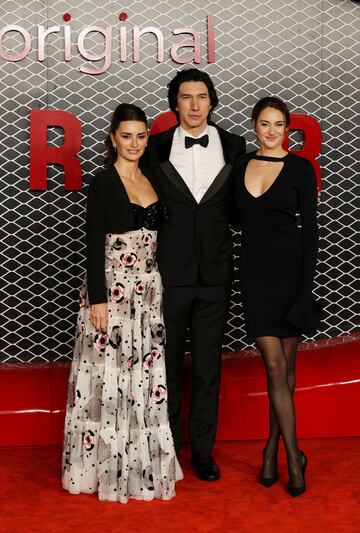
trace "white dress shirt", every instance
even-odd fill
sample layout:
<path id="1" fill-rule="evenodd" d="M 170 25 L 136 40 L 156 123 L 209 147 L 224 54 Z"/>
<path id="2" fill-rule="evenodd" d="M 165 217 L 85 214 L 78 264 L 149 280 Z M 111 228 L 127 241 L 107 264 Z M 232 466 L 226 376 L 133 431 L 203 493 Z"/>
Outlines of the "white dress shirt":
<path id="1" fill-rule="evenodd" d="M 201 137 L 207 134 L 209 137 L 209 142 L 207 147 L 196 144 L 189 148 L 185 148 L 185 136 L 196 138 L 189 133 L 181 126 L 175 129 L 169 160 L 183 179 L 197 202 L 199 203 L 213 181 L 225 164 L 221 141 L 217 129 L 213 126 L 207 125 L 205 130 L 197 137 Z"/>

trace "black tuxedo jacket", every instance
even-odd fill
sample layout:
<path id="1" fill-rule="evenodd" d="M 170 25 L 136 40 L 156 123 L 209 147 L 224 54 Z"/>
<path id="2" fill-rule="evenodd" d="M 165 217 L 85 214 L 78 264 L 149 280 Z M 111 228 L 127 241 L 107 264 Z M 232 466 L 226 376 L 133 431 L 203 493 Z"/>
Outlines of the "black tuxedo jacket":
<path id="1" fill-rule="evenodd" d="M 144 155 L 142 163 L 150 172 L 155 180 L 168 211 L 169 218 L 158 232 L 158 265 L 165 286 L 185 286 L 192 285 L 199 281 L 207 285 L 227 284 L 232 277 L 232 240 L 229 226 L 230 204 L 232 193 L 232 166 L 236 156 L 245 152 L 245 139 L 230 133 L 213 124 L 217 129 L 222 143 L 225 165 L 216 177 L 199 203 L 195 199 L 183 179 L 169 160 L 175 127 L 150 137 L 147 150 Z"/>

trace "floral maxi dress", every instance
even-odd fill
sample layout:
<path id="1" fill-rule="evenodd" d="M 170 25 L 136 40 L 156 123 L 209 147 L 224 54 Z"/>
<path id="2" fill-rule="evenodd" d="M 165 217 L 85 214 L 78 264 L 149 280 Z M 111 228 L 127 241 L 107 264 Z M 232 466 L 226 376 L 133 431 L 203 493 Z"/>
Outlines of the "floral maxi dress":
<path id="1" fill-rule="evenodd" d="M 63 487 L 73 494 L 98 492 L 99 499 L 126 503 L 129 498 L 148 500 L 155 498 L 170 499 L 175 495 L 175 481 L 182 478 L 182 472 L 176 457 L 167 414 L 167 394 L 164 355 L 165 334 L 162 312 L 162 285 L 155 258 L 157 232 L 143 228 L 122 234 L 107 234 L 105 245 L 105 271 L 108 296 L 108 326 L 106 334 L 98 333 L 89 320 L 90 309 L 85 281 L 80 294 L 80 310 L 77 322 L 75 346 L 69 381 L 69 389 L 66 415 L 62 468 Z"/>

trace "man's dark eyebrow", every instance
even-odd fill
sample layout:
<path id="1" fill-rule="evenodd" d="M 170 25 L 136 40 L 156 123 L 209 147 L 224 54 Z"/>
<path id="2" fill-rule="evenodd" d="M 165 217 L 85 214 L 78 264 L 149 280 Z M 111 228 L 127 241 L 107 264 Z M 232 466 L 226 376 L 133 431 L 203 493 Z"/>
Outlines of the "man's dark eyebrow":
<path id="1" fill-rule="evenodd" d="M 204 92 L 205 93 L 198 93 L 194 96 L 208 96 L 208 93 Z M 191 94 L 189 93 L 181 93 L 181 96 L 191 96 Z"/>

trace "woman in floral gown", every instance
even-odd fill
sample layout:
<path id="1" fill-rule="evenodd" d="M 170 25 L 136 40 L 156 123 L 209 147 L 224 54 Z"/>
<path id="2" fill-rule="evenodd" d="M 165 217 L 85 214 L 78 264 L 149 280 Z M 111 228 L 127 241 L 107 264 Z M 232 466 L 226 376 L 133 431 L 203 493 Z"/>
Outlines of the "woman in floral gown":
<path id="1" fill-rule="evenodd" d="M 162 312 L 162 285 L 156 262 L 157 229 L 167 216 L 151 177 L 143 173 L 138 163 L 145 149 L 148 135 L 145 115 L 142 110 L 130 104 L 120 104 L 114 112 L 106 144 L 108 151 L 104 170 L 91 179 L 88 196 L 86 230 L 87 238 L 87 274 L 80 295 L 80 310 L 77 322 L 75 348 L 71 368 L 65 426 L 62 478 L 64 488 L 73 494 L 98 492 L 99 499 L 124 502 L 131 498 L 150 500 L 154 498 L 169 499 L 175 495 L 175 482 L 183 477 L 176 456 L 167 415 L 167 394 L 164 355 L 165 335 Z"/>

